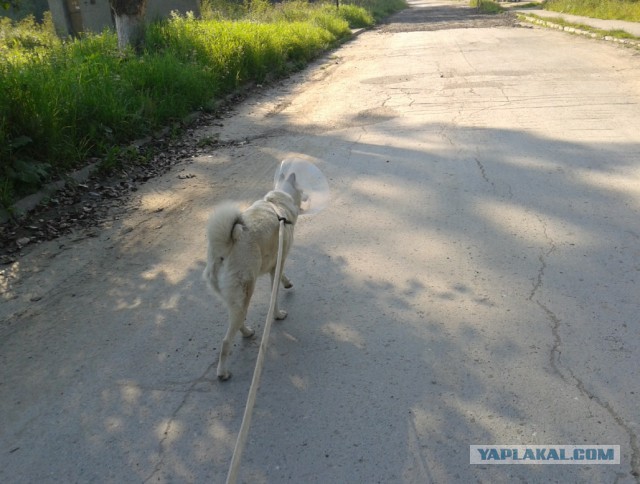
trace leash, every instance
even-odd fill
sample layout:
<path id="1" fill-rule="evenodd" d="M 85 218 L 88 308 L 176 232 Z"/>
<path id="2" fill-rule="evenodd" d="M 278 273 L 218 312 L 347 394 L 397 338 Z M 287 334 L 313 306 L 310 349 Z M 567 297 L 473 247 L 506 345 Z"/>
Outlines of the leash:
<path id="1" fill-rule="evenodd" d="M 274 319 L 274 312 L 282 271 L 282 262 L 284 231 L 284 225 L 292 223 L 281 216 L 277 212 L 279 223 L 279 235 L 278 250 L 274 281 L 271 294 L 270 305 L 262 337 L 252 380 L 240 429 L 233 453 L 231 462 L 227 477 L 226 484 L 235 484 L 237 480 L 242 454 L 245 446 L 260 379 L 267 348 L 268 339 L 272 323 Z"/>

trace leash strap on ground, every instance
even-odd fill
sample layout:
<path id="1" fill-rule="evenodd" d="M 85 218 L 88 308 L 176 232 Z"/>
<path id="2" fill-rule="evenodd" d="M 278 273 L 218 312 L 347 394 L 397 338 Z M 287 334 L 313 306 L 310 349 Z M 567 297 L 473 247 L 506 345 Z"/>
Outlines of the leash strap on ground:
<path id="1" fill-rule="evenodd" d="M 271 327 L 274 317 L 274 313 L 281 276 L 282 270 L 282 260 L 285 218 L 279 218 L 280 222 L 279 229 L 279 238 L 277 259 L 275 273 L 271 295 L 270 305 L 266 321 L 250 388 L 243 418 L 233 454 L 226 482 L 228 484 L 236 484 L 242 455 L 248 434 L 260 378 L 266 353 L 268 340 Z"/>

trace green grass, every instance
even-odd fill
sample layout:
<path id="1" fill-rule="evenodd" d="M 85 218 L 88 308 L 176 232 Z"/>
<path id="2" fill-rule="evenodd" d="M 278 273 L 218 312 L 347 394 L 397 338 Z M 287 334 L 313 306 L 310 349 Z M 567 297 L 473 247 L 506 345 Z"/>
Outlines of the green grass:
<path id="1" fill-rule="evenodd" d="M 262 82 L 286 75 L 351 35 L 351 29 L 370 26 L 379 18 L 405 7 L 404 0 L 359 0 L 357 4 L 342 4 L 339 9 L 328 3 L 287 2 L 272 6 L 264 0 L 254 0 L 244 5 L 221 0 L 210 0 L 203 8 L 203 19 L 176 16 L 147 26 L 144 53 L 118 51 L 116 34 L 108 31 L 74 40 L 61 41 L 54 35 L 50 17 L 41 26 L 30 19 L 17 23 L 6 20 L 0 21 L 0 205 L 8 209 L 13 200 L 37 189 L 41 184 L 78 166 L 91 156 L 104 156 L 114 153 L 113 149 L 182 118 L 191 111 L 214 105 L 216 100 L 250 82 Z"/>
<path id="2" fill-rule="evenodd" d="M 496 2 L 489 0 L 470 0 L 470 6 L 475 8 L 479 8 L 480 12 L 490 14 L 495 14 L 503 12 L 505 9 Z"/>
<path id="3" fill-rule="evenodd" d="M 385 17 L 391 14 L 401 10 L 407 7 L 407 4 L 405 0 L 349 0 L 345 2 L 341 0 L 340 5 L 341 11 L 345 6 L 350 5 L 354 7 L 359 7 L 367 11 L 376 21 Z"/>
<path id="4" fill-rule="evenodd" d="M 549 0 L 544 3 L 544 8 L 547 10 L 602 19 L 610 19 L 640 22 L 640 1 L 636 0 Z"/>

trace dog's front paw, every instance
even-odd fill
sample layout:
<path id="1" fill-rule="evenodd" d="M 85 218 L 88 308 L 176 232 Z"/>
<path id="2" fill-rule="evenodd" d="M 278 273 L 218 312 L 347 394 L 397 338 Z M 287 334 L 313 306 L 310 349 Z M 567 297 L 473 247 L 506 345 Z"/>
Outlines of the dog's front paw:
<path id="1" fill-rule="evenodd" d="M 278 320 L 282 320 L 286 318 L 288 314 L 287 311 L 281 310 L 279 310 L 275 315 L 275 319 Z"/>
<path id="2" fill-rule="evenodd" d="M 288 279 L 286 275 L 282 274 L 281 280 L 284 288 L 287 289 L 289 289 L 293 287 L 293 286 L 292 282 Z"/>
<path id="3" fill-rule="evenodd" d="M 250 338 L 254 336 L 255 334 L 255 330 L 249 327 L 245 327 L 240 329 L 243 337 L 246 338 Z"/>

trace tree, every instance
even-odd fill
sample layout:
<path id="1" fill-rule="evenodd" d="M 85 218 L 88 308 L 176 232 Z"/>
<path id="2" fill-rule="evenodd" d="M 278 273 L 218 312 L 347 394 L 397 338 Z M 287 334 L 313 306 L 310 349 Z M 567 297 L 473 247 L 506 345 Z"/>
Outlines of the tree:
<path id="1" fill-rule="evenodd" d="M 141 48 L 144 36 L 144 16 L 146 8 L 146 0 L 109 0 L 114 14 L 119 49 L 124 50 L 129 44 L 137 50 Z"/>

